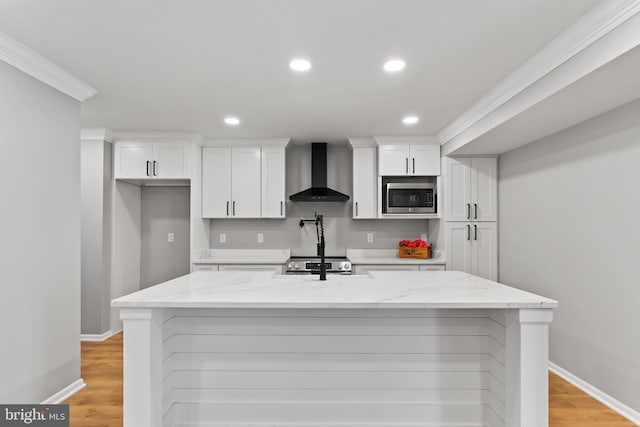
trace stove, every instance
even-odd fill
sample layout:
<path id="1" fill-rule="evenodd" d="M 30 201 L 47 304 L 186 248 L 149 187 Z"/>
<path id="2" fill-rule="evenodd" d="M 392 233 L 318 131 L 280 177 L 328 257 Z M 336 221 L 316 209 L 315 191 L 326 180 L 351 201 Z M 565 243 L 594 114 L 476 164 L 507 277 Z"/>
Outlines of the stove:
<path id="1" fill-rule="evenodd" d="M 286 274 L 319 274 L 321 262 L 319 256 L 291 256 L 287 265 Z M 344 256 L 337 257 L 335 256 L 326 256 L 325 259 L 326 270 L 327 274 L 337 274 L 348 275 L 352 274 L 351 262 Z"/>

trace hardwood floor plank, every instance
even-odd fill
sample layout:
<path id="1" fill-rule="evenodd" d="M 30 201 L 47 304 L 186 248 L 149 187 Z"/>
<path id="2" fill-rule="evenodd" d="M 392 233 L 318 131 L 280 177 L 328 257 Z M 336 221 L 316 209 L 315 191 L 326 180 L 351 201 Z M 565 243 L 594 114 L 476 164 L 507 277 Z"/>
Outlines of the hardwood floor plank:
<path id="1" fill-rule="evenodd" d="M 123 395 L 122 366 L 122 356 L 123 334 L 121 333 L 102 342 L 85 342 L 81 344 L 82 351 L 81 374 L 87 386 L 64 402 L 70 405 L 71 427 L 122 427 L 122 399 Z M 549 385 L 550 427 L 637 427 L 637 426 L 559 377 L 549 373 Z"/>

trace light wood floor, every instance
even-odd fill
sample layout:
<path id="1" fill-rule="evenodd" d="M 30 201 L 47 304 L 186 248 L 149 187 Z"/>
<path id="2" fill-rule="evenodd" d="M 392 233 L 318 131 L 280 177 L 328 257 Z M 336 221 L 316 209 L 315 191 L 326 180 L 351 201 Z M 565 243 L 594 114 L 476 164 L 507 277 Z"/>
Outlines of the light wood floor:
<path id="1" fill-rule="evenodd" d="M 82 342 L 82 377 L 88 385 L 65 402 L 70 405 L 71 427 L 122 427 L 122 333 L 102 342 Z M 550 374 L 550 427 L 632 427 L 636 425 L 617 414 L 555 375 Z"/>

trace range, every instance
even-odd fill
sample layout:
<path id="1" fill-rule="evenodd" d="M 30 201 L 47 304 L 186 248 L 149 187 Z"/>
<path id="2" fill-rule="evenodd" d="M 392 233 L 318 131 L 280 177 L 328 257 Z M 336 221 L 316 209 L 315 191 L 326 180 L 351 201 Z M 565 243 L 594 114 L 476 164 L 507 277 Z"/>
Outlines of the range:
<path id="1" fill-rule="evenodd" d="M 320 274 L 321 266 L 321 256 L 292 256 L 287 266 L 286 274 Z M 348 275 L 352 274 L 351 262 L 344 256 L 326 256 L 325 261 L 326 273 L 331 274 L 339 274 Z"/>

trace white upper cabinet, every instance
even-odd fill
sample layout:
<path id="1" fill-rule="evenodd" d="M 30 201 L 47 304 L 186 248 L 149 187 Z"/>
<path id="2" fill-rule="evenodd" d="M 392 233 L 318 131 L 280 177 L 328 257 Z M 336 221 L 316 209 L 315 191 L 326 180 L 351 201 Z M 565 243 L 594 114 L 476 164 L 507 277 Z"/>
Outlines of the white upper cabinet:
<path id="1" fill-rule="evenodd" d="M 262 194 L 261 216 L 265 218 L 284 218 L 286 206 L 286 173 L 285 175 L 286 166 L 285 149 L 281 147 L 262 147 Z"/>
<path id="2" fill-rule="evenodd" d="M 385 176 L 435 176 L 440 175 L 440 144 L 420 144 L 386 145 L 378 145 L 378 175 Z"/>
<path id="3" fill-rule="evenodd" d="M 234 147 L 224 146 L 208 146 L 203 148 L 202 181 L 202 217 L 207 218 L 285 218 L 285 150 L 288 140 L 283 139 L 253 146 L 244 143 Z"/>
<path id="4" fill-rule="evenodd" d="M 260 147 L 240 147 L 236 148 L 218 147 L 204 147 L 203 152 L 203 180 L 202 184 L 203 194 L 203 217 L 212 218 L 260 218 L 260 187 L 261 172 Z"/>
<path id="5" fill-rule="evenodd" d="M 115 143 L 114 179 L 190 179 L 190 168 L 191 142 L 179 142 L 119 141 Z"/>
<path id="6" fill-rule="evenodd" d="M 450 221 L 497 221 L 497 158 L 479 157 L 477 158 L 446 158 L 445 195 L 445 220 Z"/>
<path id="7" fill-rule="evenodd" d="M 231 203 L 232 199 L 231 190 L 231 148 L 208 147 L 203 149 L 202 164 L 202 216 L 209 218 L 225 218 L 231 216 Z"/>
<path id="8" fill-rule="evenodd" d="M 375 147 L 363 147 L 359 148 L 353 148 L 353 218 L 358 219 L 377 218 L 376 189 L 377 180 L 376 171 L 376 152 Z"/>

